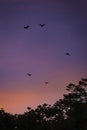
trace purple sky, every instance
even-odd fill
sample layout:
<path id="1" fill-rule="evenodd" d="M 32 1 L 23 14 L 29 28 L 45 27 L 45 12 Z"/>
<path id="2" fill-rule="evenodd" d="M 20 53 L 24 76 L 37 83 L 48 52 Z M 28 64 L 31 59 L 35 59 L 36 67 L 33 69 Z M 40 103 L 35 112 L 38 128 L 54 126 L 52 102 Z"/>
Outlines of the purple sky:
<path id="1" fill-rule="evenodd" d="M 51 104 L 55 103 L 65 92 L 65 88 L 67 84 L 71 82 L 75 83 L 83 77 L 83 78 L 87 77 L 87 18 L 87 4 L 86 0 L 7 0 L 0 0 L 0 60 L 0 107 L 3 108 L 9 112 L 16 113 L 24 112 L 27 106 L 34 107 L 45 102 Z M 24 30 L 24 26 L 29 25 L 31 26 L 28 30 Z M 38 25 L 41 23 L 47 24 L 42 28 Z M 27 73 L 32 73 L 32 77 L 27 77 Z M 68 52 L 72 55 L 70 56 L 66 56 L 65 53 Z M 47 85 L 43 84 L 46 80 L 50 83 Z"/>

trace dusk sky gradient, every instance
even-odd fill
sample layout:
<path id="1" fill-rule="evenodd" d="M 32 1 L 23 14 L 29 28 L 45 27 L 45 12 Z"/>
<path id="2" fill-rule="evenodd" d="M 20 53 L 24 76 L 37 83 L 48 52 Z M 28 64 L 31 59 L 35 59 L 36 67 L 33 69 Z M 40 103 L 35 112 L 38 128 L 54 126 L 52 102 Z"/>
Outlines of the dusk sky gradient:
<path id="1" fill-rule="evenodd" d="M 27 110 L 27 107 L 35 108 L 39 105 L 45 103 L 51 104 L 55 103 L 58 99 L 62 97 L 65 92 L 66 85 L 67 85 L 71 82 L 76 83 L 82 78 L 87 78 L 87 0 L 0 0 L 0 108 L 4 108 L 7 112 L 16 113 L 22 113 Z M 23 27 L 27 25 L 31 26 L 26 31 Z M 39 25 L 40 23 L 42 24 L 46 24 L 42 29 Z M 72 55 L 70 56 L 64 55 L 68 51 Z M 28 77 L 27 73 L 31 73 L 33 76 Z M 49 81 L 49 84 L 45 85 L 45 81 Z"/>

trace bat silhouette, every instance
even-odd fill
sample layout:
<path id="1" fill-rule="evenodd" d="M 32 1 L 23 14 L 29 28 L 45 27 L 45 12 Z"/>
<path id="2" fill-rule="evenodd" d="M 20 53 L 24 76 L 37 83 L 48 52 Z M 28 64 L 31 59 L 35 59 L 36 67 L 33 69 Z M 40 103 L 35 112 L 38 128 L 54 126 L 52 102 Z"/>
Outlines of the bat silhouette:
<path id="1" fill-rule="evenodd" d="M 48 83 L 46 80 L 45 84 L 47 85 Z"/>
<path id="2" fill-rule="evenodd" d="M 44 27 L 46 25 L 44 24 L 40 24 L 39 23 L 40 27 Z"/>
<path id="3" fill-rule="evenodd" d="M 27 73 L 28 76 L 31 76 L 33 74 Z"/>
<path id="4" fill-rule="evenodd" d="M 70 56 L 70 53 L 67 52 L 66 55 Z"/>
<path id="5" fill-rule="evenodd" d="M 23 29 L 27 29 L 31 26 L 28 25 L 23 27 L 25 28 Z"/>

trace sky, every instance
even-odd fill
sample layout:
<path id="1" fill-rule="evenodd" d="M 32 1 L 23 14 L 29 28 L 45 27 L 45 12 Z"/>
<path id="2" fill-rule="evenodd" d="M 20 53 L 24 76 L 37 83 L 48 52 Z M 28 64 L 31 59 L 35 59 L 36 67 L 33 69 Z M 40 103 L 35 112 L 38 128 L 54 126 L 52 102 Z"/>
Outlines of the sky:
<path id="1" fill-rule="evenodd" d="M 87 78 L 87 0 L 0 0 L 0 108 L 4 108 L 6 112 L 15 113 L 22 113 L 26 111 L 28 107 L 35 108 L 39 105 L 44 103 L 53 104 L 58 100 L 63 97 L 66 92 L 66 86 L 70 83 L 77 83 L 82 78 Z M 24 26 L 28 26 L 27 25 L 31 26 L 28 29 L 24 29 Z M 46 24 L 42 29 L 39 24 Z M 28 77 L 27 73 L 31 73 L 32 75 Z M 69 52 L 70 56 L 66 55 L 67 52 Z M 45 84 L 46 80 L 48 83 L 47 85 Z"/>

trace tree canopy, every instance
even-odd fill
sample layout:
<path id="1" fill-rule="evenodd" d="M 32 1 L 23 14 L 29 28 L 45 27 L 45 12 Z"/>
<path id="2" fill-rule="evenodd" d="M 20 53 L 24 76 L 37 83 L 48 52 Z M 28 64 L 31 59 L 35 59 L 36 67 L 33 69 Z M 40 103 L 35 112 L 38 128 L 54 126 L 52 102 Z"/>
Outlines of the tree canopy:
<path id="1" fill-rule="evenodd" d="M 63 98 L 57 101 L 52 105 L 47 104 L 45 103 L 41 105 L 38 105 L 36 109 L 33 109 L 29 107 L 27 107 L 27 111 L 22 114 L 17 114 L 13 115 L 4 111 L 1 107 L 0 112 L 0 129 L 3 130 L 37 130 L 35 129 L 40 130 L 87 130 L 87 80 L 86 78 L 82 78 L 78 83 L 77 85 L 72 83 L 68 83 L 70 84 L 67 86 L 66 85 L 66 89 L 68 93 L 63 95 Z"/>

